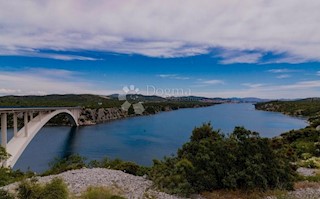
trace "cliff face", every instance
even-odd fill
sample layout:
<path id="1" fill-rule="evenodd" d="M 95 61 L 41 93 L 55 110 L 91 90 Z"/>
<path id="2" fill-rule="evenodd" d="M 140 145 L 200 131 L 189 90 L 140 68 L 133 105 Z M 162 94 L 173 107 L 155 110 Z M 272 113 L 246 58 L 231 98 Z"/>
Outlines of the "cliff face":
<path id="1" fill-rule="evenodd" d="M 91 125 L 95 124 L 109 121 L 123 118 L 128 117 L 128 114 L 120 108 L 107 108 L 91 109 L 85 108 L 87 109 L 83 109 L 80 115 L 79 120 L 79 125 Z"/>

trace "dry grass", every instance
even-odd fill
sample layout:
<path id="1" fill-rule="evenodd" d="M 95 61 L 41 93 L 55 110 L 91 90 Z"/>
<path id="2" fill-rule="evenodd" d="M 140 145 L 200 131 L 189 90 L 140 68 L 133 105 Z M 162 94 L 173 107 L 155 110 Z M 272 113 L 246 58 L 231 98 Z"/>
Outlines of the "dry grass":
<path id="1" fill-rule="evenodd" d="M 315 188 L 320 188 L 320 182 L 316 182 L 304 181 L 299 181 L 301 182 L 296 182 L 294 186 L 294 187 L 295 190 L 300 189 L 313 188 L 317 189 Z"/>
<path id="2" fill-rule="evenodd" d="M 287 199 L 296 199 L 294 196 L 286 194 L 288 193 L 287 191 L 279 190 L 272 190 L 264 192 L 258 191 L 246 192 L 239 190 L 215 190 L 217 191 L 203 193 L 202 195 L 207 198 L 210 199 L 260 199 L 265 198 L 268 196 L 273 196 L 274 198 Z M 320 182 L 300 181 L 295 183 L 294 188 L 296 190 L 309 188 L 316 189 L 320 189 Z"/>
<path id="3" fill-rule="evenodd" d="M 203 193 L 203 196 L 209 199 L 259 199 L 264 198 L 268 196 L 277 196 L 275 197 L 286 195 L 287 192 L 285 191 L 280 190 L 276 190 L 264 192 L 258 191 L 246 192 L 238 190 L 218 190 L 208 193 Z"/>

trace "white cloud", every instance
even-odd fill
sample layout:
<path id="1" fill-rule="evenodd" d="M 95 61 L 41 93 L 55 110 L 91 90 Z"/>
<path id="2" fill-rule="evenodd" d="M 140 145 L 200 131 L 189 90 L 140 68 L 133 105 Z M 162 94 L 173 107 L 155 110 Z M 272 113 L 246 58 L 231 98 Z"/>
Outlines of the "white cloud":
<path id="1" fill-rule="evenodd" d="M 318 97 L 320 97 L 320 80 L 313 81 L 300 81 L 293 84 L 276 85 L 265 85 L 259 86 L 243 89 L 231 89 L 217 90 L 213 90 L 209 92 L 193 92 L 194 95 L 198 95 L 210 97 L 258 97 L 266 99 L 278 99 L 283 98 L 287 99 L 292 98 Z"/>
<path id="2" fill-rule="evenodd" d="M 318 25 L 320 1 L 316 0 L 303 1 L 299 0 L 231 0 L 227 1 L 215 0 L 174 0 L 165 2 L 158 0 L 107 1 L 101 0 L 86 1 L 82 0 L 56 1 L 57 0 L 12 1 L 0 0 L 0 55 L 20 54 L 36 56 L 43 53 L 38 49 L 47 49 L 61 51 L 77 51 L 86 50 L 107 51 L 130 54 L 135 53 L 155 57 L 172 57 L 189 56 L 207 53 L 213 48 L 227 49 L 231 51 L 245 52 L 242 56 L 228 57 L 221 63 L 254 63 L 258 61 L 261 55 L 257 53 L 246 53 L 255 51 L 262 52 L 272 52 L 276 54 L 284 54 L 288 56 L 278 58 L 280 62 L 291 62 L 320 61 L 320 26 Z M 67 55 L 50 55 L 46 54 L 40 56 L 51 56 L 56 59 L 86 59 L 90 60 L 95 58 Z"/>
<path id="3" fill-rule="evenodd" d="M 287 74 L 284 74 L 276 76 L 276 78 L 281 79 L 285 79 L 290 77 L 292 76 Z"/>
<path id="4" fill-rule="evenodd" d="M 283 68 L 284 69 L 272 69 L 268 70 L 268 72 L 275 73 L 289 73 L 298 72 L 301 70 L 295 70 Z"/>
<path id="5" fill-rule="evenodd" d="M 256 83 L 243 83 L 242 85 L 247 87 L 254 88 L 262 87 L 264 84 Z"/>
<path id="6" fill-rule="evenodd" d="M 171 79 L 182 80 L 187 80 L 191 78 L 189 77 L 181 76 L 177 74 L 161 74 L 157 75 L 158 77 Z"/>
<path id="7" fill-rule="evenodd" d="M 211 80 L 206 80 L 201 82 L 201 83 L 206 84 L 212 85 L 225 84 L 225 82 L 221 80 L 213 79 Z"/>
<path id="8" fill-rule="evenodd" d="M 227 50 L 223 50 L 225 51 L 217 55 L 217 56 L 222 58 L 221 64 L 225 64 L 244 63 L 255 63 L 259 62 L 259 61 L 262 56 L 262 54 L 260 53 L 248 53 L 239 51 Z"/>
<path id="9" fill-rule="evenodd" d="M 17 71 L 1 71 L 0 76 L 0 95 L 35 95 L 58 94 L 66 94 L 70 93 L 81 94 L 110 94 L 115 92 L 111 90 L 98 89 L 95 85 L 86 80 L 82 79 L 77 72 L 70 71 L 66 70 L 55 69 L 33 68 L 26 68 L 25 70 Z"/>

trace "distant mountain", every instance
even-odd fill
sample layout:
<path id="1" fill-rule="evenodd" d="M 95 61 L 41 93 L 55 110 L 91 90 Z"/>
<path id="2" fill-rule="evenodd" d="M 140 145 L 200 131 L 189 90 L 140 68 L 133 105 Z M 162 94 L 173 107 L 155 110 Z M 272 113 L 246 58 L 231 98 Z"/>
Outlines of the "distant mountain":
<path id="1" fill-rule="evenodd" d="M 227 98 L 230 99 L 232 101 L 238 101 L 244 103 L 251 103 L 266 102 L 271 100 L 269 99 L 264 99 L 252 97 L 239 98 L 233 97 L 235 98 Z"/>
<path id="2" fill-rule="evenodd" d="M 57 95 L 35 96 L 6 96 L 0 97 L 0 106 L 13 106 L 17 107 L 34 106 L 76 106 L 97 108 L 100 107 L 120 107 L 123 101 L 119 100 L 118 94 L 108 95 L 102 95 L 80 94 L 81 95 L 73 94 L 67 94 L 65 95 Z M 253 103 L 271 101 L 268 100 L 250 97 L 248 98 L 212 98 L 196 96 L 167 97 L 167 98 L 162 97 L 153 95 L 154 96 L 149 96 L 138 94 L 129 94 L 125 96 L 125 99 L 143 102 L 195 102 L 218 103 Z M 310 98 L 304 100 L 320 100 L 319 98 Z"/>
<path id="3" fill-rule="evenodd" d="M 158 102 L 167 101 L 167 99 L 162 97 L 156 96 L 154 95 L 150 96 L 138 94 L 127 94 L 125 95 L 126 99 L 131 100 L 129 99 L 133 100 L 142 101 L 142 102 L 146 101 L 151 102 Z M 111 99 L 115 99 L 118 100 L 119 98 L 119 94 L 114 94 L 107 96 Z M 121 100 L 121 97 L 120 98 Z"/>
<path id="4" fill-rule="evenodd" d="M 270 101 L 271 100 L 266 99 L 254 98 L 255 97 L 239 98 L 235 97 L 231 98 L 218 98 L 220 97 L 213 98 L 194 96 L 183 96 L 181 97 L 173 97 L 167 98 L 167 99 L 175 101 L 199 101 L 208 102 L 227 103 L 254 103 Z"/>

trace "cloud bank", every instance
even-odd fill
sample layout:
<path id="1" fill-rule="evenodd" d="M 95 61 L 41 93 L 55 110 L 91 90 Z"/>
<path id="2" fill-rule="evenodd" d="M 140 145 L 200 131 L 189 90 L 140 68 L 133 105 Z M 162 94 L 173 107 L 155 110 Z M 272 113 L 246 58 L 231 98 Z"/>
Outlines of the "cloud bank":
<path id="1" fill-rule="evenodd" d="M 36 95 L 59 94 L 67 94 L 71 93 L 78 94 L 99 94 L 103 95 L 115 93 L 115 90 L 111 90 L 97 89 L 96 85 L 93 84 L 84 79 L 82 79 L 78 73 L 73 71 L 57 69 L 35 68 L 25 68 L 24 70 L 16 71 L 1 71 L 0 76 L 0 95 Z"/>
<path id="2" fill-rule="evenodd" d="M 320 38 L 319 13 L 320 1 L 316 0 L 281 0 L 230 0 L 226 1 L 216 0 L 173 0 L 169 1 L 151 0 L 91 0 L 78 0 L 60 1 L 52 0 L 14 1 L 0 0 L 0 55 L 10 55 L 39 56 L 67 60 L 75 59 L 86 60 L 95 60 L 95 58 L 70 55 L 54 55 L 42 52 L 41 50 L 66 51 L 76 52 L 85 50 L 133 54 L 139 54 L 152 57 L 181 57 L 212 53 L 212 49 L 223 49 L 223 53 L 213 54 L 222 58 L 221 64 L 244 63 L 255 63 L 260 62 L 265 53 L 270 53 L 284 55 L 270 62 L 279 62 L 296 63 L 320 60 Z"/>

